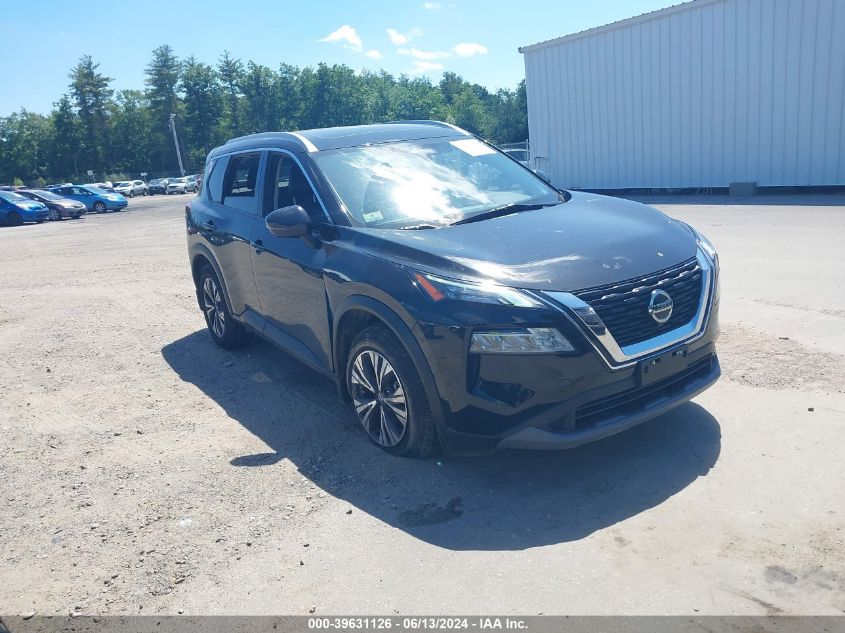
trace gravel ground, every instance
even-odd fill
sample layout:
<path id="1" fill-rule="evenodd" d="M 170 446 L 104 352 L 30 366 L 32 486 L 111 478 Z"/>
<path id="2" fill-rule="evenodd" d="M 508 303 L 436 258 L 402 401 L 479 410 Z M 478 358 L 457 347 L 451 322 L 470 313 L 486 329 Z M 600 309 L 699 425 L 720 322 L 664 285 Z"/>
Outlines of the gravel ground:
<path id="1" fill-rule="evenodd" d="M 735 200 L 696 198 L 656 199 L 651 202 L 704 230 L 719 247 L 723 265 L 721 358 L 725 375 L 717 386 L 675 412 L 605 441 L 563 453 L 502 453 L 485 458 L 412 461 L 389 457 L 368 444 L 330 382 L 260 341 L 237 353 L 217 349 L 205 333 L 186 262 L 182 197 L 135 198 L 126 212 L 33 226 L 0 227 L 0 501 L 0 613 L 83 614 L 461 613 L 832 614 L 845 612 L 845 501 L 841 449 L 845 440 L 845 297 L 840 290 L 845 265 L 845 198 L 832 197 Z"/>

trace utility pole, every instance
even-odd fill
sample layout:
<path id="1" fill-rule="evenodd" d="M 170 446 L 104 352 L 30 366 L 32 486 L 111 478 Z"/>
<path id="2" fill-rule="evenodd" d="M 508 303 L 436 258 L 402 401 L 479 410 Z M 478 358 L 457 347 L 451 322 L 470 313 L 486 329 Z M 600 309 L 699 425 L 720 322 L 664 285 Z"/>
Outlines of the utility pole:
<path id="1" fill-rule="evenodd" d="M 175 124 L 175 114 L 171 112 L 170 119 L 170 125 L 171 129 L 176 150 L 179 167 L 181 176 L 185 176 L 185 171 L 183 165 Z"/>

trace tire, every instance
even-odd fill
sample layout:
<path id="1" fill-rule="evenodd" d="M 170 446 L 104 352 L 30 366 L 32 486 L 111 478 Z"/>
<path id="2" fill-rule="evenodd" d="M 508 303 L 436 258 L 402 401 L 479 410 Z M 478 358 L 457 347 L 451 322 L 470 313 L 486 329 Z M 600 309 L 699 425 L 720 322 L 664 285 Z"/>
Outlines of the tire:
<path id="1" fill-rule="evenodd" d="M 53 221 L 60 221 L 63 219 L 61 210 L 56 209 L 51 209 L 49 219 Z"/>
<path id="2" fill-rule="evenodd" d="M 129 195 L 130 198 L 134 198 L 134 190 L 130 190 Z"/>
<path id="3" fill-rule="evenodd" d="M 404 346 L 385 325 L 376 325 L 361 331 L 354 339 L 348 356 L 346 370 L 346 384 L 358 417 L 369 439 L 381 449 L 393 455 L 406 457 L 425 458 L 431 455 L 435 447 L 436 429 L 424 388 L 411 358 Z"/>
<path id="4" fill-rule="evenodd" d="M 102 202 L 98 201 L 94 203 L 93 208 L 94 212 L 99 214 L 104 213 L 107 211 L 106 205 Z"/>
<path id="5" fill-rule="evenodd" d="M 209 333 L 216 344 L 225 349 L 235 349 L 245 346 L 249 341 L 249 335 L 243 326 L 233 318 L 225 300 L 223 287 L 213 268 L 207 264 L 200 271 L 199 284 L 197 290 L 199 302 L 205 318 Z"/>
<path id="6" fill-rule="evenodd" d="M 6 221 L 8 225 L 17 226 L 22 225 L 22 216 L 18 212 L 12 211 L 7 216 Z"/>
<path id="7" fill-rule="evenodd" d="M 143 196 L 145 196 L 145 197 L 149 195 L 149 193 L 147 189 L 144 189 L 143 192 Z"/>

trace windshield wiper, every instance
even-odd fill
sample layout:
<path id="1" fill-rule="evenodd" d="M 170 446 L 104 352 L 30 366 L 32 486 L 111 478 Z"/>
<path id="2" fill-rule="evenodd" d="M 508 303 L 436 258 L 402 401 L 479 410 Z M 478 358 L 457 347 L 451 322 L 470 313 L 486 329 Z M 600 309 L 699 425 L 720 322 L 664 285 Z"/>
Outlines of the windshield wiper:
<path id="1" fill-rule="evenodd" d="M 429 224 L 420 224 L 416 225 L 398 227 L 397 231 L 398 230 L 416 230 L 433 229 L 440 228 L 436 226 Z"/>
<path id="2" fill-rule="evenodd" d="M 450 226 L 459 225 L 498 217 L 524 211 L 529 211 L 552 206 L 557 206 L 560 202 L 552 203 L 536 203 L 530 204 L 520 203 L 503 205 L 475 215 L 467 217 L 452 223 Z"/>

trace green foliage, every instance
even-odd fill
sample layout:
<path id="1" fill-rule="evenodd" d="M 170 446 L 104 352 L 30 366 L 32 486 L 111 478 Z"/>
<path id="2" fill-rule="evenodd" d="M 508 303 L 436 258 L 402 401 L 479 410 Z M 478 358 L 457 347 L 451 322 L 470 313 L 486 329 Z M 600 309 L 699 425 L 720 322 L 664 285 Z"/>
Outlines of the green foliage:
<path id="1" fill-rule="evenodd" d="M 95 170 L 95 179 L 129 179 L 145 171 L 150 176 L 176 173 L 178 165 L 169 124 L 171 113 L 175 118 L 185 168 L 190 172 L 201 170 L 207 152 L 229 138 L 255 132 L 373 123 L 404 119 L 431 119 L 448 121 L 497 143 L 524 141 L 528 136 L 526 95 L 524 80 L 513 90 L 499 90 L 493 93 L 448 71 L 437 85 L 424 78 L 370 71 L 358 72 L 345 65 L 320 64 L 302 68 L 283 63 L 275 69 L 249 61 L 244 63 L 225 51 L 214 68 L 191 57 L 181 62 L 168 44 L 155 49 L 145 71 L 145 90 L 111 90 L 111 78 L 102 75 L 90 55 L 83 56 L 70 72 L 68 93 L 60 97 L 49 117 L 22 110 L 0 119 L 0 183 L 22 180 L 28 183 L 89 180 L 87 169 Z"/>

